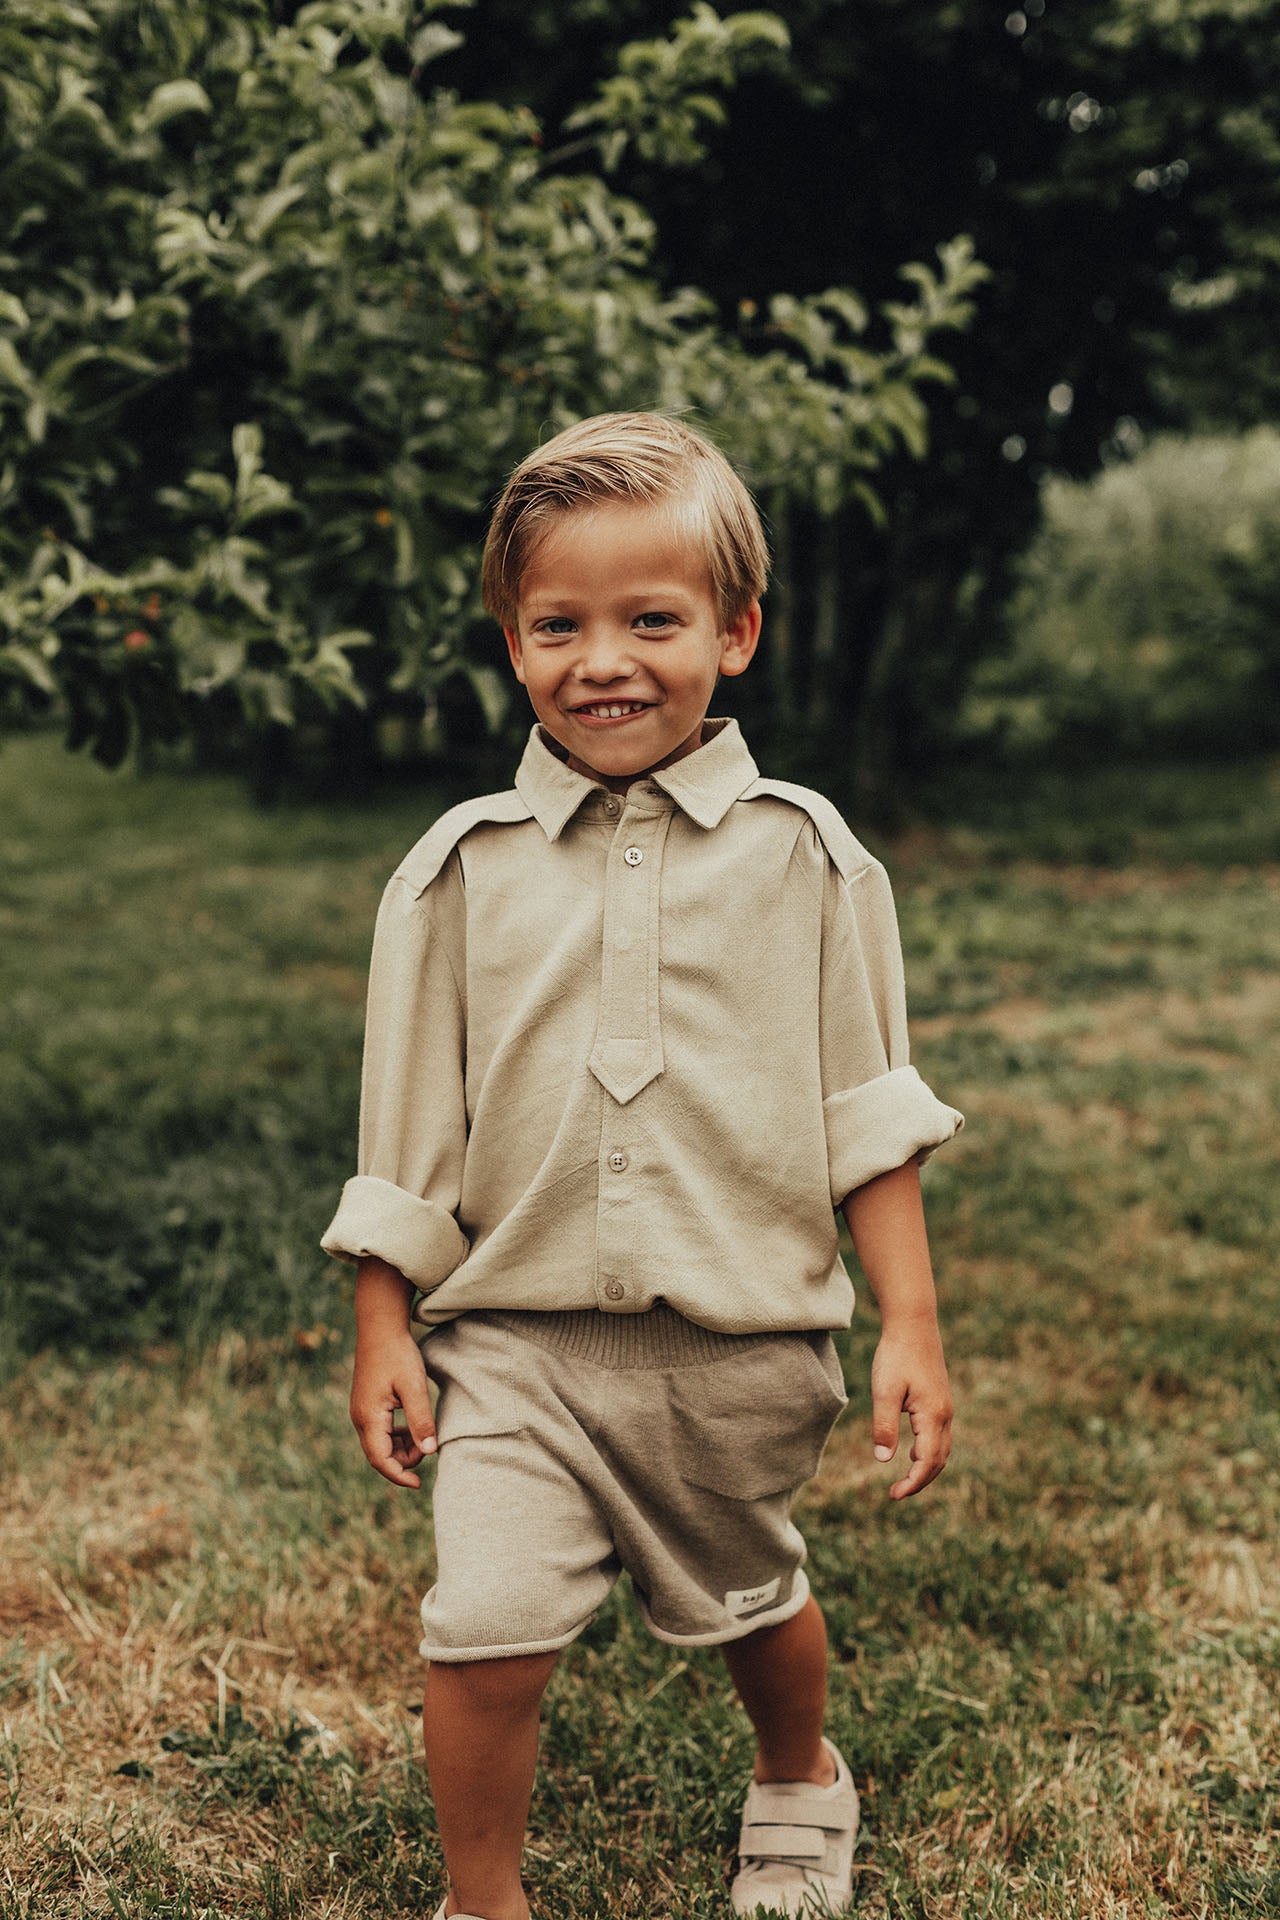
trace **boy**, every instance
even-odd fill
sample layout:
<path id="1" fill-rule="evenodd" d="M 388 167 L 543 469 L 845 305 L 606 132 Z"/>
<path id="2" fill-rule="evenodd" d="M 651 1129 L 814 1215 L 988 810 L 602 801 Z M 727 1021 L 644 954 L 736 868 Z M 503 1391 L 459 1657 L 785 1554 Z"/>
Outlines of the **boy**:
<path id="1" fill-rule="evenodd" d="M 720 1645 L 759 1741 L 731 1897 L 737 1913 L 838 1912 L 849 1900 L 858 1803 L 846 1762 L 823 1734 L 826 1635 L 789 1510 L 846 1399 L 829 1331 L 850 1321 L 853 1294 L 838 1251 L 834 1209 L 842 1206 L 884 1323 L 873 1371 L 875 1457 L 892 1458 L 904 1409 L 914 1430 L 910 1465 L 891 1496 L 916 1494 L 946 1463 L 951 1415 L 916 1164 L 963 1123 L 908 1066 L 901 964 L 888 881 L 826 800 L 804 789 L 761 779 L 735 724 L 705 718 L 718 675 L 745 671 L 759 636 L 767 552 L 751 497 L 721 455 L 676 420 L 638 414 L 597 416 L 559 434 L 515 469 L 485 542 L 484 592 L 537 718 L 512 790 L 454 807 L 408 854 L 383 896 L 371 965 L 359 1161 L 323 1245 L 359 1264 L 352 1415 L 371 1465 L 396 1485 L 417 1488 L 419 1462 L 434 1451 L 438 1579 L 423 1603 L 424 1743 L 450 1886 L 436 1920 L 529 1920 L 519 1867 L 537 1751 L 539 1703 L 558 1654 L 585 1626 L 625 1567 L 652 1632 L 672 1645 Z M 410 1319 L 431 1329 L 420 1352 Z"/>

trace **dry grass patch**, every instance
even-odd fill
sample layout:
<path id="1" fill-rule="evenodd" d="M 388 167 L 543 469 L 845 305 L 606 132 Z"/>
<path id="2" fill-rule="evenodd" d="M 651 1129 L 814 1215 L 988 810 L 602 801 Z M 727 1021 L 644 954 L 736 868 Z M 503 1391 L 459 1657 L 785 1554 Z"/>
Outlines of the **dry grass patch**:
<path id="1" fill-rule="evenodd" d="M 2 1734 L 11 1798 L 0 1863 L 12 1887 L 31 1879 L 33 1860 L 66 1867 L 65 1912 L 95 1912 L 95 1880 L 129 1889 L 133 1875 L 120 1869 L 122 1835 L 145 1843 L 163 1864 L 171 1894 L 185 1886 L 216 1911 L 261 1912 L 263 1874 L 290 1838 L 300 1842 L 306 1808 L 284 1810 L 290 1780 L 311 1773 L 340 1804 L 357 1790 L 374 1801 L 388 1775 L 417 1779 L 415 1704 L 422 1680 L 411 1637 L 411 1596 L 429 1561 L 429 1520 L 407 1500 L 376 1521 L 374 1489 L 362 1485 L 343 1513 L 356 1471 L 328 1471 L 336 1448 L 350 1451 L 341 1376 L 290 1381 L 284 1355 L 254 1356 L 233 1339 L 230 1351 L 273 1377 L 253 1387 L 229 1379 L 226 1351 L 195 1371 L 124 1363 L 89 1376 L 45 1366 L 12 1391 L 2 1424 L 4 1455 L 30 1454 L 32 1434 L 43 1434 L 36 1458 L 9 1480 L 0 1604 L 7 1635 Z M 75 1433 L 46 1424 L 54 1407 L 79 1406 Z M 381 1911 L 345 1894 L 333 1913 Z M 293 1461 L 280 1443 L 281 1428 L 296 1435 Z"/>

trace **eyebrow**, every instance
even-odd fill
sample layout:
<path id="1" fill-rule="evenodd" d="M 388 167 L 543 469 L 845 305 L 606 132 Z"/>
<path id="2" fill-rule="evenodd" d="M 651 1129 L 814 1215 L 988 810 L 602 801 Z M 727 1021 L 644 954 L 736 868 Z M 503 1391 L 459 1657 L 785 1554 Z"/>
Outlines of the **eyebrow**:
<path id="1" fill-rule="evenodd" d="M 665 584 L 654 587 L 646 586 L 637 592 L 617 595 L 617 602 L 638 604 L 642 610 L 651 610 L 655 607 L 679 601 L 692 596 L 694 589 Z M 562 596 L 534 593 L 522 603 L 530 613 L 536 609 L 573 607 L 579 603 L 575 596 L 568 594 Z"/>

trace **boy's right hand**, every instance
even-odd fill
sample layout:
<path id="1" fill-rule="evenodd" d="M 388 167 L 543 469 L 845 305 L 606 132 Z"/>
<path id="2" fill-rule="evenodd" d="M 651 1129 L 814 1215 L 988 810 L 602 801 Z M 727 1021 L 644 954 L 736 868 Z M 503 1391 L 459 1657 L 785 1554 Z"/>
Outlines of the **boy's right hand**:
<path id="1" fill-rule="evenodd" d="M 416 1339 L 406 1330 L 366 1340 L 358 1337 L 349 1410 L 367 1460 L 376 1470 L 395 1485 L 416 1489 L 421 1485 L 420 1476 L 412 1470 L 436 1448 L 436 1437 L 424 1363 Z M 397 1428 L 393 1418 L 398 1407 L 404 1412 L 407 1424 Z"/>

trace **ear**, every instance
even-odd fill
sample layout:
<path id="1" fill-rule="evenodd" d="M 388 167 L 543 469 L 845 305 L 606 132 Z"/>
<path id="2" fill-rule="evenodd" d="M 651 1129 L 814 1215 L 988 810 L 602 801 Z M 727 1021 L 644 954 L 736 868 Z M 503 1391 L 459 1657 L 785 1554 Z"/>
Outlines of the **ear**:
<path id="1" fill-rule="evenodd" d="M 740 615 L 725 628 L 720 637 L 721 647 L 719 670 L 722 675 L 737 676 L 745 672 L 756 650 L 762 623 L 762 611 L 758 600 L 752 600 Z"/>
<path id="2" fill-rule="evenodd" d="M 504 625 L 503 632 L 514 673 L 520 683 L 525 685 L 525 676 L 523 660 L 523 652 L 518 628 Z"/>

